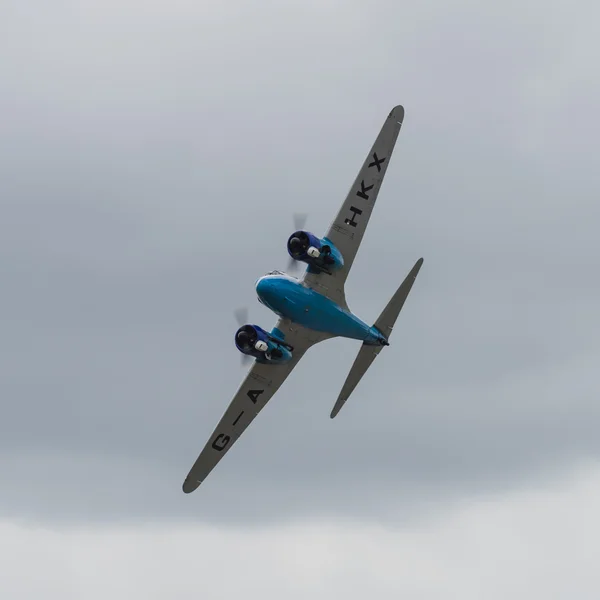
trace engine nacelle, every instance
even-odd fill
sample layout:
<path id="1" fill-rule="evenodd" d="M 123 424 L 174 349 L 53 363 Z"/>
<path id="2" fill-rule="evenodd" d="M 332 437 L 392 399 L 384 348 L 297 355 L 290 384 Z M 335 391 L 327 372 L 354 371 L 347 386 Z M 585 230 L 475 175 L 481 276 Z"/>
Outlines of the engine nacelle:
<path id="1" fill-rule="evenodd" d="M 305 262 L 309 266 L 308 270 L 315 273 L 324 272 L 331 273 L 341 268 L 344 263 L 342 253 L 326 238 L 321 239 L 309 232 L 301 230 L 293 233 L 289 238 L 287 244 L 287 249 L 290 256 L 295 260 Z"/>
<path id="2" fill-rule="evenodd" d="M 235 335 L 235 343 L 238 350 L 244 354 L 254 357 L 259 362 L 270 364 L 280 364 L 288 362 L 292 357 L 293 348 L 273 335 L 256 325 L 246 324 L 239 328 Z"/>

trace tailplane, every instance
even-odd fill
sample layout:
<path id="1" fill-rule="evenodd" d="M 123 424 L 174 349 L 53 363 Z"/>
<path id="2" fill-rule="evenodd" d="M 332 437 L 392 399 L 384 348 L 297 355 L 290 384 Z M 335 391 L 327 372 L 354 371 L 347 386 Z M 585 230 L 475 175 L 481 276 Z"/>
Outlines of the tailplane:
<path id="1" fill-rule="evenodd" d="M 405 279 L 387 305 L 373 326 L 388 340 L 400 312 L 410 291 L 423 262 L 421 257 Z M 340 410 L 365 373 L 371 365 L 385 344 L 379 345 L 363 344 L 355 360 L 332 411 L 330 417 L 334 418 Z"/>

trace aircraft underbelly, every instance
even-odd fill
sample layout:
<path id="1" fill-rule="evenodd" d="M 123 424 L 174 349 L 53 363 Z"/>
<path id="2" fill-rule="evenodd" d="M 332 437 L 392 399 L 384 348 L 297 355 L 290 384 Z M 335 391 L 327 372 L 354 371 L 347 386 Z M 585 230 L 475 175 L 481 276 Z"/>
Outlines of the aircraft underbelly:
<path id="1" fill-rule="evenodd" d="M 362 340 L 367 338 L 370 334 L 370 330 L 359 322 L 353 316 L 346 313 L 339 309 L 327 307 L 323 307 L 313 304 L 309 304 L 305 310 L 296 312 L 289 316 L 293 321 L 313 330 L 331 333 L 340 336 Z"/>
<path id="2" fill-rule="evenodd" d="M 344 310 L 330 299 L 300 284 L 286 280 L 273 281 L 273 285 L 260 289 L 262 302 L 281 316 L 310 329 L 322 332 L 327 332 L 338 336 L 361 340 L 366 340 L 372 337 L 371 328 L 354 315 Z"/>

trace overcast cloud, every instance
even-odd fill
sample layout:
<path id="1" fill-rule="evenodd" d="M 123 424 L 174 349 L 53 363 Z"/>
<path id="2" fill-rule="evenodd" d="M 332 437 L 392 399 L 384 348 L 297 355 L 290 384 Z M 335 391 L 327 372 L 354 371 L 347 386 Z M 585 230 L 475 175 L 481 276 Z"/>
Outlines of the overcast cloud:
<path id="1" fill-rule="evenodd" d="M 161 546 L 208 558 L 215 543 L 224 556 L 235 546 L 304 548 L 302 555 L 382 544 L 392 566 L 412 555 L 411 530 L 427 557 L 392 581 L 371 558 L 352 584 L 337 585 L 353 560 L 336 562 L 325 582 L 319 569 L 305 571 L 307 587 L 294 595 L 285 591 L 298 573 L 288 563 L 254 574 L 247 593 L 320 598 L 332 589 L 352 600 L 378 589 L 434 599 L 455 585 L 462 598 L 494 598 L 470 578 L 478 555 L 471 547 L 455 573 L 419 588 L 419 570 L 439 572 L 465 526 L 471 529 L 485 555 L 483 572 L 521 545 L 504 535 L 503 518 L 534 541 L 545 527 L 558 527 L 547 539 L 581 548 L 583 556 L 523 541 L 522 555 L 540 578 L 519 580 L 521 565 L 509 565 L 501 580 L 521 581 L 510 597 L 598 598 L 600 588 L 589 558 L 598 551 L 582 523 L 556 525 L 564 511 L 578 511 L 584 495 L 597 490 L 600 414 L 598 395 L 600 273 L 598 134 L 598 6 L 592 2 L 426 3 L 306 1 L 210 4 L 189 0 L 20 2 L 5 0 L 0 5 L 0 274 L 2 278 L 0 468 L 0 525 L 11 545 L 40 545 L 57 554 L 76 547 L 79 562 L 45 583 L 60 598 L 95 598 L 74 583 L 107 554 L 147 570 L 163 564 L 166 582 L 177 578 L 181 597 L 194 589 L 194 578 L 170 569 L 179 559 Z M 378 202 L 346 288 L 351 309 L 372 323 L 418 257 L 426 259 L 391 341 L 335 421 L 328 415 L 359 347 L 350 340 L 331 340 L 313 348 L 265 410 L 196 493 L 185 496 L 180 485 L 244 376 L 233 341 L 235 308 L 247 304 L 253 321 L 270 328 L 276 317 L 256 301 L 253 285 L 258 276 L 287 264 L 285 245 L 295 211 L 309 212 L 308 228 L 321 235 L 338 208 L 392 105 L 401 103 L 407 114 Z M 108 560 L 105 595 L 137 599 Z M 5 584 L 15 598 L 40 597 L 16 567 Z M 140 598 L 165 597 L 151 586 L 137 589 Z M 222 595 L 216 574 L 203 598 Z M 582 587 L 576 595 L 567 583 L 578 571 Z M 480 497 L 494 498 L 493 508 L 477 508 Z M 550 568 L 554 561 L 567 561 L 563 573 Z M 561 506 L 536 516 L 540 504 Z M 155 523 L 149 534 L 139 522 Z"/>

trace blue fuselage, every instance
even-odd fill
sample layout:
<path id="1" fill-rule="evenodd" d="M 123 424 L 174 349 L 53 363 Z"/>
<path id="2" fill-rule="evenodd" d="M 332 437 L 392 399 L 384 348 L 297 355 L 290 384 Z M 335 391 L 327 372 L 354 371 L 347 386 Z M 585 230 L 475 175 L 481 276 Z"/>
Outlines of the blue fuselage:
<path id="1" fill-rule="evenodd" d="M 368 325 L 350 312 L 344 309 L 330 299 L 305 286 L 298 280 L 283 274 L 271 274 L 260 278 L 256 284 L 256 290 L 259 300 L 279 316 L 313 330 L 330 333 L 337 336 L 361 340 L 368 344 L 378 345 L 385 339 L 377 329 Z"/>

